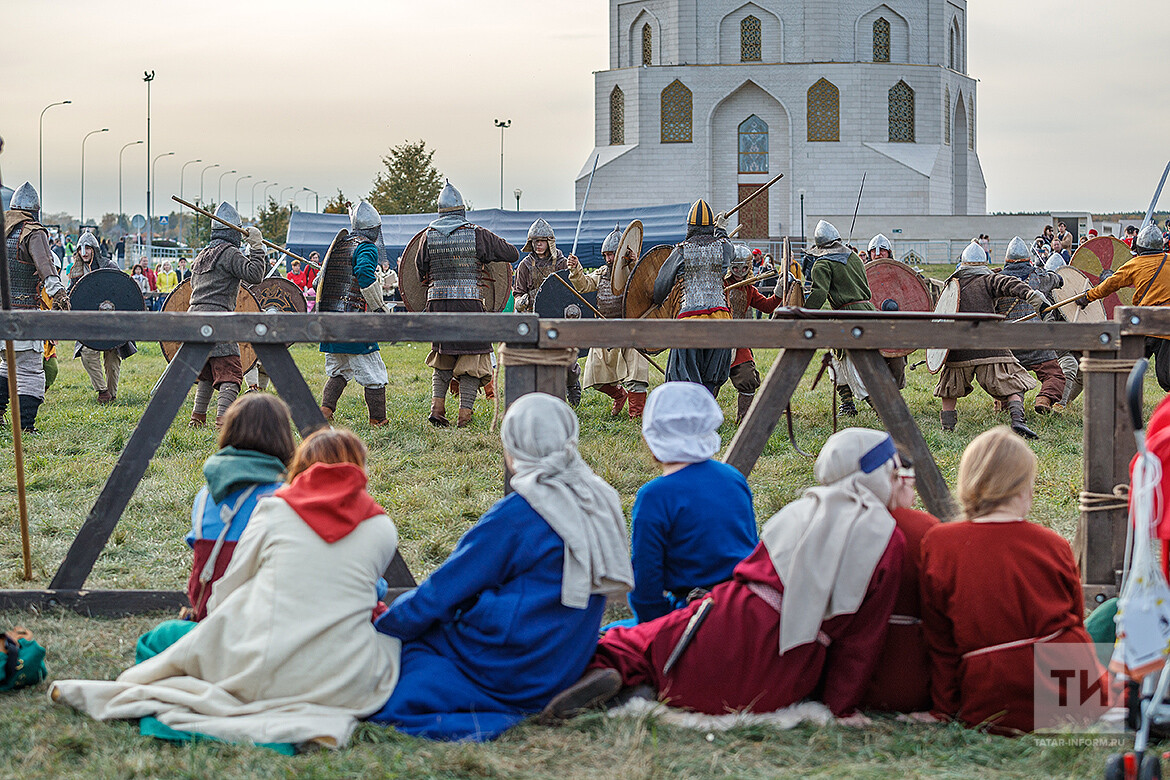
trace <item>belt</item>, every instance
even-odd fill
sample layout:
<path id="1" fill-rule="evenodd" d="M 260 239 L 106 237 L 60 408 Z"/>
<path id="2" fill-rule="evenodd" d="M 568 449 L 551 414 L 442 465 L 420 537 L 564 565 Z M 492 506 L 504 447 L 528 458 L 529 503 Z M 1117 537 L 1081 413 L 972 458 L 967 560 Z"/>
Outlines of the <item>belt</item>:
<path id="1" fill-rule="evenodd" d="M 962 659 L 966 659 L 977 656 L 991 653 L 1049 642 L 1060 636 L 1067 629 L 1060 629 L 1044 637 L 1033 637 L 995 645 L 971 651 L 962 655 Z"/>

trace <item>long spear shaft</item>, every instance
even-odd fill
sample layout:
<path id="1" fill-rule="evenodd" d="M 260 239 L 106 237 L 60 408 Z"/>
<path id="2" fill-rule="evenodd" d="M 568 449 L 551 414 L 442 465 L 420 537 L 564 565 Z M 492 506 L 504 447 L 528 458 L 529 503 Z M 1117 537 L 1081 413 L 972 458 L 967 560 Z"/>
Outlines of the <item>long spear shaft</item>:
<path id="1" fill-rule="evenodd" d="M 594 313 L 597 318 L 602 319 L 608 319 L 598 309 L 588 302 L 572 285 L 557 274 L 551 275 L 556 278 L 575 296 Z M 641 350 L 635 350 L 640 354 L 655 368 L 665 377 L 666 371 L 660 366 L 645 352 Z"/>
<path id="2" fill-rule="evenodd" d="M 1142 224 L 1142 230 L 1151 223 L 1155 209 L 1168 175 L 1170 175 L 1170 162 L 1165 169 Z"/>
<path id="3" fill-rule="evenodd" d="M 853 231 L 854 229 L 862 195 L 864 190 L 864 186 L 867 174 L 867 171 L 863 173 L 863 178 L 860 187 L 854 214 L 851 224 L 849 234 L 849 239 L 847 243 L 851 243 Z"/>
<path id="4" fill-rule="evenodd" d="M 783 173 L 781 173 L 750 194 L 743 200 L 733 208 L 725 214 L 725 217 L 730 217 L 749 204 L 753 200 L 767 190 L 776 183 L 783 177 Z"/>
<path id="5" fill-rule="evenodd" d="M 205 210 L 176 196 L 172 195 L 173 200 L 208 218 L 240 233 L 246 236 L 247 230 L 224 220 Z M 298 260 L 307 265 L 320 269 L 320 265 L 312 262 L 266 239 L 261 239 L 264 245 L 291 258 Z"/>
<path id="6" fill-rule="evenodd" d="M 588 200 L 591 186 L 599 159 L 599 153 L 595 158 L 593 166 L 587 186 L 586 192 L 583 199 L 573 244 L 570 254 L 574 256 L 576 255 L 577 246 L 584 215 Z"/>
<path id="7" fill-rule="evenodd" d="M 1078 300 L 1084 293 L 1082 293 L 1043 309 L 1039 311 L 1016 320 L 1010 322 L 1017 323 L 1028 321 L 1036 317 L 1056 309 L 1061 308 Z"/>

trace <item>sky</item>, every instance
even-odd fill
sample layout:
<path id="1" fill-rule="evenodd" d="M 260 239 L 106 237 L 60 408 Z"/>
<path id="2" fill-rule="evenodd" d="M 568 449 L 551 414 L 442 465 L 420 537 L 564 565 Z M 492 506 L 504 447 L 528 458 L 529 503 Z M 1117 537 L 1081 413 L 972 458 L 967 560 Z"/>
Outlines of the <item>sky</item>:
<path id="1" fill-rule="evenodd" d="M 318 191 L 322 203 L 339 188 L 352 199 L 368 192 L 383 156 L 394 144 L 422 139 L 435 151 L 435 163 L 476 208 L 500 206 L 500 135 L 493 120 L 512 120 L 505 134 L 504 206 L 514 208 L 517 187 L 524 209 L 573 208 L 573 180 L 593 148 L 593 72 L 609 68 L 608 3 L 601 0 L 359 0 L 332 5 L 303 0 L 179 3 L 172 0 L 40 0 L 7 4 L 0 16 L 0 134 L 5 142 L 0 168 L 5 186 L 38 180 L 38 116 L 50 102 L 72 100 L 45 112 L 43 123 L 43 204 L 46 211 L 80 214 L 82 140 L 89 131 L 109 128 L 85 141 L 85 216 L 91 220 L 119 209 L 119 152 L 146 134 L 146 69 L 156 74 L 151 86 L 151 156 L 156 159 L 156 212 L 170 212 L 175 193 L 218 200 L 221 175 L 224 200 L 238 200 L 245 216 L 252 212 L 252 197 L 296 195 L 302 209 L 316 206 L 304 187 Z M 1164 93 L 1170 53 L 1157 0 L 970 0 L 968 70 L 978 81 L 978 147 L 988 190 L 987 211 L 1144 210 L 1170 155 L 1170 102 Z M 144 144 L 124 149 L 122 200 L 125 213 L 144 213 L 147 163 Z"/>

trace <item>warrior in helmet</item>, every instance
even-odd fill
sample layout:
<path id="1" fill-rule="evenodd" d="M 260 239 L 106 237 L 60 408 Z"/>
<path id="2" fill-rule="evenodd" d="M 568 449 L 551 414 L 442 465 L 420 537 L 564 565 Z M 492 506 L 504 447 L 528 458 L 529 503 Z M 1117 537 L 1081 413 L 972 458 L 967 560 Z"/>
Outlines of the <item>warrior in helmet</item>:
<path id="1" fill-rule="evenodd" d="M 88 348 L 79 342 L 75 344 L 74 359 L 80 358 L 83 366 L 90 378 L 99 403 L 109 403 L 116 400 L 121 361 L 137 352 L 134 342 L 127 341 L 112 349 L 99 351 Z M 70 287 L 87 274 L 103 268 L 118 268 L 113 261 L 102 256 L 99 243 L 92 233 L 84 232 L 80 236 L 69 273 Z"/>
<path id="2" fill-rule="evenodd" d="M 1078 306 L 1085 307 L 1090 302 L 1104 299 L 1124 287 L 1133 287 L 1135 291 L 1132 306 L 1162 306 L 1170 304 L 1170 268 L 1165 268 L 1168 258 L 1165 238 L 1156 223 L 1152 222 L 1141 230 L 1132 245 L 1134 257 L 1123 264 L 1108 278 L 1089 290 L 1076 301 Z M 1147 337 L 1145 341 L 1145 355 L 1154 357 L 1157 380 L 1163 390 L 1170 391 L 1170 341 L 1156 337 Z"/>
<path id="3" fill-rule="evenodd" d="M 640 419 L 645 405 L 649 379 L 649 365 L 646 357 L 633 348 L 591 348 L 585 363 L 583 386 L 595 388 L 613 399 L 612 416 L 619 416 L 628 401 L 628 414 L 631 419 Z M 610 318 L 623 318 L 622 297 L 630 269 L 638 259 L 634 248 L 628 246 L 625 257 L 618 259 L 617 254 L 622 235 L 617 227 L 603 241 L 601 251 L 606 265 L 587 275 L 574 255 L 567 259 L 571 282 L 577 290 L 584 293 L 596 291 L 598 308 L 603 317 Z"/>
<path id="4" fill-rule="evenodd" d="M 880 259 L 893 259 L 893 250 L 892 245 L 887 237 L 880 233 L 872 238 L 868 246 L 868 258 L 870 262 Z"/>
<path id="5" fill-rule="evenodd" d="M 427 286 L 426 312 L 478 313 L 484 311 L 480 282 L 481 266 L 493 262 L 515 263 L 519 255 L 516 248 L 494 233 L 467 220 L 462 195 L 448 181 L 438 199 L 439 218 L 430 223 L 421 240 L 415 262 L 419 276 Z M 458 379 L 460 403 L 456 426 L 465 427 L 471 423 L 475 398 L 480 387 L 491 381 L 491 343 L 455 341 L 434 342 L 426 363 L 434 370 L 432 405 L 429 421 L 437 427 L 448 427 L 444 401 L 452 378 Z"/>
<path id="6" fill-rule="evenodd" d="M 350 213 L 351 227 L 346 237 L 335 241 L 330 250 L 325 271 L 321 276 L 322 289 L 317 308 L 323 311 L 354 312 L 383 312 L 385 308 L 381 286 L 376 273 L 380 263 L 386 257 L 382 233 L 381 216 L 368 201 L 363 199 Z M 327 420 L 332 421 L 337 404 L 348 382 L 352 380 L 363 386 L 369 421 L 372 426 L 387 425 L 386 400 L 387 370 L 376 342 L 363 343 L 321 343 L 319 350 L 326 355 L 326 383 L 323 390 L 321 410 Z"/>
<path id="7" fill-rule="evenodd" d="M 761 382 L 759 372 L 754 361 L 754 354 L 750 348 L 739 348 L 735 350 L 730 371 L 730 380 L 738 392 L 736 425 L 740 424 L 750 408 Z M 733 319 L 748 319 L 750 308 L 769 314 L 784 303 L 781 297 L 763 295 L 755 285 L 745 285 L 726 292 Z M 724 282 L 729 286 L 746 279 L 751 274 L 753 253 L 745 244 L 737 244 L 735 248 L 735 254 Z"/>
<path id="8" fill-rule="evenodd" d="M 693 204 L 688 214 L 686 239 L 677 245 L 660 269 L 655 282 L 653 302 L 657 305 L 664 303 L 678 285 L 682 288 L 678 318 L 731 319 L 723 281 L 736 251 L 727 237 L 725 214 L 714 215 L 709 205 L 701 198 Z M 671 349 L 667 370 L 667 381 L 687 381 L 703 384 L 714 396 L 729 378 L 733 349 Z"/>
<path id="9" fill-rule="evenodd" d="M 9 210 L 4 214 L 5 236 L 13 308 L 31 310 L 40 308 L 42 291 L 53 299 L 53 308 L 67 310 L 69 306 L 68 294 L 55 266 L 46 228 L 39 223 L 40 202 L 36 190 L 27 181 L 13 193 Z M 35 432 L 36 416 L 45 396 L 46 380 L 43 351 L 45 342 L 17 340 L 13 343 L 21 426 L 26 431 Z M 10 399 L 7 382 L 0 382 L 0 415 L 6 411 Z M 0 354 L 0 372 L 7 372 L 6 357 Z"/>
<path id="10" fill-rule="evenodd" d="M 950 349 L 933 395 L 941 399 L 940 417 L 943 431 L 953 431 L 957 423 L 957 399 L 970 395 L 975 381 L 994 398 L 1006 404 L 1011 417 L 1011 429 L 1024 438 L 1035 439 L 1038 435 L 1026 425 L 1023 398 L 1024 393 L 1037 387 L 1038 383 L 1028 374 L 1009 350 L 993 348 Z M 1029 287 L 1027 283 L 1011 276 L 992 272 L 989 266 L 987 252 L 974 240 L 962 252 L 957 271 L 946 281 L 956 280 L 959 286 L 959 312 L 995 313 L 996 299 L 1012 297 L 1022 300 L 1038 310 L 1046 307 L 1047 301 L 1042 293 Z"/>
<path id="11" fill-rule="evenodd" d="M 1011 351 L 1026 371 L 1031 371 L 1042 384 L 1034 402 L 1034 410 L 1040 414 L 1048 414 L 1062 399 L 1066 385 L 1066 375 L 1059 362 L 1057 352 L 1051 349 L 1020 349 Z M 1005 263 L 1002 273 L 1021 280 L 1044 295 L 1049 305 L 1054 301 L 1053 291 L 1063 286 L 1064 281 L 1060 274 L 1035 266 L 1027 243 L 1017 235 L 1009 243 L 1005 256 Z M 995 303 L 996 312 L 1004 315 L 1009 320 L 1014 320 L 1037 313 L 1042 310 L 1013 296 L 997 299 Z"/>
<path id="12" fill-rule="evenodd" d="M 246 229 L 247 255 L 240 251 L 241 232 L 215 224 L 211 232 L 211 242 L 196 257 L 192 265 L 191 292 L 188 312 L 235 312 L 240 282 L 261 283 L 268 267 L 260 230 L 252 225 Z M 191 427 L 204 427 L 213 389 L 218 391 L 216 426 L 220 424 L 228 408 L 238 395 L 244 377 L 237 342 L 216 343 L 199 375 L 190 423 Z M 217 207 L 216 216 L 228 223 L 242 227 L 243 221 L 234 207 L 226 202 Z"/>

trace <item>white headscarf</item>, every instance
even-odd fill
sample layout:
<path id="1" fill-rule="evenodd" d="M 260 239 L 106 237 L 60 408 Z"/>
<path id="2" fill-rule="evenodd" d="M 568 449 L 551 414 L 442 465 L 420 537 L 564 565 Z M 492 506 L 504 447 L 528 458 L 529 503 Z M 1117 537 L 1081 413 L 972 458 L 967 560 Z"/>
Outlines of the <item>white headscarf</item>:
<path id="1" fill-rule="evenodd" d="M 655 458 L 664 463 L 695 463 L 709 459 L 718 451 L 721 441 L 717 431 L 724 418 L 721 410 L 711 393 L 702 385 L 689 382 L 674 381 L 665 383 L 650 393 L 644 411 L 642 422 L 642 434 Z"/>
<path id="2" fill-rule="evenodd" d="M 822 622 L 835 616 L 855 613 L 865 596 L 874 570 L 882 558 L 896 525 L 886 506 L 892 495 L 892 475 L 896 466 L 896 451 L 888 433 L 851 427 L 831 435 L 818 456 L 813 472 L 820 486 L 807 489 L 801 498 L 785 507 L 766 523 L 760 536 L 784 587 L 779 640 L 779 653 L 815 640 Z"/>
<path id="3" fill-rule="evenodd" d="M 576 415 L 564 401 L 544 393 L 531 393 L 511 404 L 501 428 L 501 439 L 512 464 L 511 485 L 564 541 L 564 554 L 561 600 L 564 607 L 585 609 L 592 594 L 621 595 L 633 588 L 633 578 L 624 517 L 617 492 L 589 468 L 577 452 L 578 424 Z"/>

